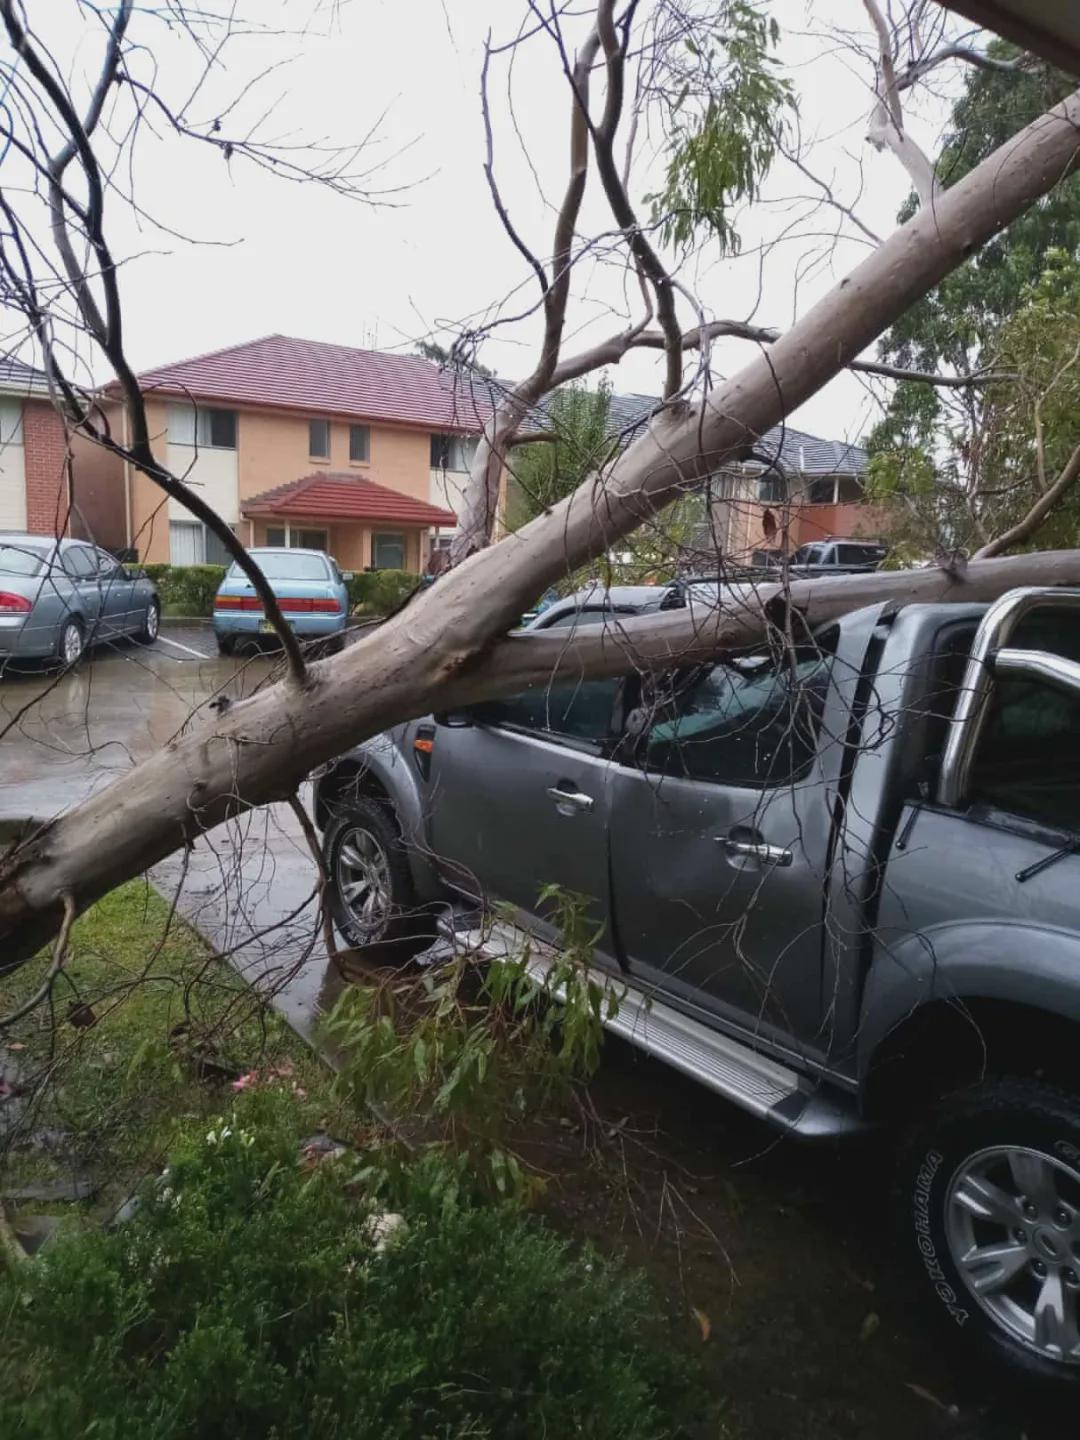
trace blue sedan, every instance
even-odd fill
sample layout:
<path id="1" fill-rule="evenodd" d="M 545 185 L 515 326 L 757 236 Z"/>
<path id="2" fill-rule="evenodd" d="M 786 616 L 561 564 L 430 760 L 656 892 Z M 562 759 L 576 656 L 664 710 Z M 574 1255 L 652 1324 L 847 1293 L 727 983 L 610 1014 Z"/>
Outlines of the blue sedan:
<path id="1" fill-rule="evenodd" d="M 289 625 L 301 639 L 324 639 L 327 648 L 336 650 L 342 648 L 349 609 L 346 582 L 352 575 L 340 571 L 334 559 L 317 550 L 268 548 L 252 548 L 249 553 L 268 580 Z M 273 628 L 251 583 L 235 562 L 230 568 L 214 599 L 213 625 L 220 654 L 231 654 L 238 642 L 258 643 L 261 637 L 273 636 Z"/>

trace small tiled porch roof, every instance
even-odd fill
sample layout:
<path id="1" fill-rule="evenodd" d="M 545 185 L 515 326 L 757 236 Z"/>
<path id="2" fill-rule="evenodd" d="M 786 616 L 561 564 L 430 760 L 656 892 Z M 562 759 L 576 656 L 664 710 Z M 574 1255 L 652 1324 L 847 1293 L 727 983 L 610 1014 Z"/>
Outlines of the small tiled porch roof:
<path id="1" fill-rule="evenodd" d="M 418 527 L 455 527 L 457 518 L 453 511 L 435 506 L 370 480 L 335 472 L 317 472 L 251 497 L 241 503 L 242 513 L 247 517 L 261 516 L 334 521 L 385 522 Z"/>

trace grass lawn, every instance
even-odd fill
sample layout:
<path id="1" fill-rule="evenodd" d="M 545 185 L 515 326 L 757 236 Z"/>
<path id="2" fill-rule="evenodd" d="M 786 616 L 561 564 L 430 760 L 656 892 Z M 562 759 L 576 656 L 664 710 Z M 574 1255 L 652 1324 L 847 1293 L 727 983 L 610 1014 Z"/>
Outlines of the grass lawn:
<path id="1" fill-rule="evenodd" d="M 73 926 L 68 959 L 53 991 L 53 1005 L 42 1004 L 2 1038 L 0 1058 L 17 1093 L 0 1100 L 0 1193 L 78 1174 L 90 1176 L 100 1188 L 90 1210 L 99 1215 L 125 1197 L 139 1177 L 160 1164 L 179 1131 L 204 1117 L 218 1114 L 233 1099 L 232 1079 L 255 1068 L 283 1067 L 317 1105 L 324 1097 L 328 1116 L 332 1111 L 329 1072 L 275 1014 L 263 1008 L 232 969 L 213 959 L 203 942 L 146 882 L 135 880 L 106 897 Z M 41 985 L 50 960 L 45 954 L 0 982 L 0 1010 L 8 1014 Z M 33 1202 L 34 1210 L 65 1208 Z"/>

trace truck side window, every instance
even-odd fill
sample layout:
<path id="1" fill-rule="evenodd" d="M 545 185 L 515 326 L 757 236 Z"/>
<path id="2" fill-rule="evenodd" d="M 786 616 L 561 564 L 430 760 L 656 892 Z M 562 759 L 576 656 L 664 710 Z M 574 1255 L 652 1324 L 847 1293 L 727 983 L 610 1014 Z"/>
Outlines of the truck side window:
<path id="1" fill-rule="evenodd" d="M 644 767 L 651 772 L 726 785 L 765 788 L 789 783 L 807 773 L 816 750 L 818 730 L 830 671 L 829 656 L 815 654 L 794 664 L 769 662 L 741 672 L 728 665 L 713 666 L 669 702 L 648 732 L 643 753 Z"/>
<path id="2" fill-rule="evenodd" d="M 971 800 L 1061 829 L 1080 832 L 1080 701 L 1038 681 L 1008 680 L 995 683 L 977 747 L 970 788 Z M 1019 648 L 1043 649 L 1080 660 L 1080 624 L 1076 615 L 1065 612 L 1041 615 L 1037 612 L 1022 624 L 1011 644 Z"/>
<path id="3" fill-rule="evenodd" d="M 555 741 L 562 739 L 596 742 L 606 741 L 611 735 L 615 703 L 620 681 L 616 678 L 597 680 L 584 680 L 579 683 L 542 686 L 505 699 L 484 703 L 474 708 L 473 713 L 480 723 L 530 732 Z"/>

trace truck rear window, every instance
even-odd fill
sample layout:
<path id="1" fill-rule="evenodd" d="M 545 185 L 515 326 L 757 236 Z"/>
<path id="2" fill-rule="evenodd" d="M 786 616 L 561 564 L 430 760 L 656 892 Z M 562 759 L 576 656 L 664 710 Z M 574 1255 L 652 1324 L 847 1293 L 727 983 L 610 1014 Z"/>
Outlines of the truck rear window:
<path id="1" fill-rule="evenodd" d="M 972 800 L 1068 831 L 1080 831 L 1080 700 L 1040 682 L 1008 679 L 995 684 L 977 748 L 971 786 Z M 1062 611 L 1030 615 L 1009 642 L 1011 648 L 1047 650 L 1080 662 L 1080 615 Z"/>

